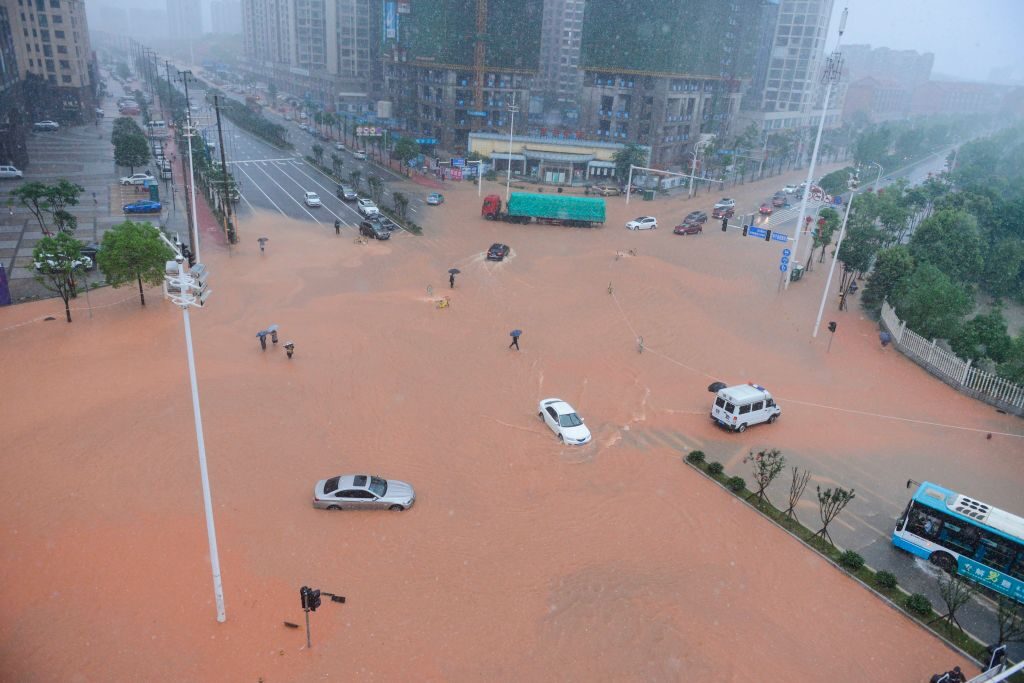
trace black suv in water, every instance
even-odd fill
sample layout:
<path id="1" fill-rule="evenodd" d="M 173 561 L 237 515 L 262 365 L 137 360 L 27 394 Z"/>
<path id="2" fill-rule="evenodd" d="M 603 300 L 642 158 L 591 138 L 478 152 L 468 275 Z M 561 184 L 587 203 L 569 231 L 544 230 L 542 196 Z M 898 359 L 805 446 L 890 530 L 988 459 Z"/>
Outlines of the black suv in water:
<path id="1" fill-rule="evenodd" d="M 379 223 L 374 221 L 365 220 L 360 222 L 359 231 L 361 235 L 379 240 L 386 240 L 390 238 L 390 232 Z"/>

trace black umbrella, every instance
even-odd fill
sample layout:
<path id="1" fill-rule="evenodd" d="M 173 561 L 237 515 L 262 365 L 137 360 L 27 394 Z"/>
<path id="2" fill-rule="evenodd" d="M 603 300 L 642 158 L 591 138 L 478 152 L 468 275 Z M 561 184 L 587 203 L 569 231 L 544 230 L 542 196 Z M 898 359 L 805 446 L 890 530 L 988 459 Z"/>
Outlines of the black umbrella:
<path id="1" fill-rule="evenodd" d="M 708 386 L 708 391 L 712 393 L 716 393 L 722 389 L 726 388 L 727 384 L 723 382 L 718 381 L 713 383 Z"/>
<path id="2" fill-rule="evenodd" d="M 522 331 L 518 329 L 515 329 L 510 332 L 510 336 L 517 337 L 522 335 Z"/>
<path id="3" fill-rule="evenodd" d="M 458 269 L 456 268 L 452 268 L 447 271 L 451 274 L 459 274 L 462 272 Z"/>

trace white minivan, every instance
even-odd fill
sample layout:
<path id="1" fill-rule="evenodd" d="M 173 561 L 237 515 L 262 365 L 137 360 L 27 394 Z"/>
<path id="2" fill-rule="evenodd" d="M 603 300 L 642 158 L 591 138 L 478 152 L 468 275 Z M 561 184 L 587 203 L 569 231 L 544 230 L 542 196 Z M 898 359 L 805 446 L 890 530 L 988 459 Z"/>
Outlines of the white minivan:
<path id="1" fill-rule="evenodd" d="M 711 411 L 711 418 L 717 423 L 734 431 L 743 432 L 749 426 L 764 422 L 773 423 L 782 412 L 769 392 L 764 387 L 751 383 L 722 388 L 717 392 Z"/>

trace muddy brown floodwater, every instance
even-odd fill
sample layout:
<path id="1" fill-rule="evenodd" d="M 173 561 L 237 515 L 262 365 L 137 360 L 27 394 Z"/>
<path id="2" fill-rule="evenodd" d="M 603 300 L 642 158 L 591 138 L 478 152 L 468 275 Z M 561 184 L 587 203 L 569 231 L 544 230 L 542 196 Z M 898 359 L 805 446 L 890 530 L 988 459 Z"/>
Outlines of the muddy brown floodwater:
<path id="1" fill-rule="evenodd" d="M 832 349 L 809 336 L 824 276 L 810 276 L 778 296 L 778 248 L 708 225 L 703 235 L 678 237 L 670 229 L 689 208 L 709 208 L 713 198 L 626 203 L 611 197 L 606 227 L 592 230 L 483 222 L 475 188 L 446 186 L 447 203 L 416 214 L 426 234 L 358 245 L 351 231 L 264 215 L 242 217 L 241 244 L 231 250 L 210 238 L 201 247 L 215 293 L 192 322 L 228 620 L 216 624 L 180 311 L 151 291 L 144 309 L 131 288 L 96 291 L 66 325 L 56 300 L 0 309 L 4 454 L 0 464 L 3 527 L 0 678 L 13 681 L 613 680 L 720 681 L 915 681 L 968 662 L 680 461 L 695 447 L 749 478 L 741 459 L 751 449 L 776 445 L 816 474 L 799 514 L 810 525 L 814 483 L 868 486 L 851 507 L 848 523 L 869 516 L 872 501 L 901 505 L 905 477 L 959 474 L 965 457 L 977 464 L 968 476 L 983 494 L 1011 509 L 1022 478 L 1017 422 L 956 394 L 892 351 L 879 349 L 873 325 L 854 310 L 843 314 Z M 326 476 L 360 471 L 410 481 L 417 489 L 417 505 L 405 513 L 331 513 L 310 507 L 313 483 Z M 731 436 L 709 425 L 709 381 L 766 383 L 780 398 L 785 413 L 779 423 Z M 562 447 L 536 417 L 539 398 L 564 397 L 581 412 L 595 437 L 585 448 Z M 304 584 L 347 596 L 311 615 L 313 649 L 306 650 L 302 622 L 298 590 Z M 273 322 L 296 347 L 292 361 L 278 345 L 261 352 L 255 333 Z M 622 222 L 645 211 L 662 218 L 657 231 L 628 234 Z M 754 204 L 792 176 L 735 190 L 742 203 Z M 513 247 L 505 263 L 486 263 L 482 254 L 496 240 Z M 512 328 L 523 329 L 520 353 L 506 349 Z M 454 291 L 446 287 L 450 267 L 461 269 Z M 780 503 L 787 483 L 771 491 Z M 263 255 L 257 236 L 271 238 Z"/>

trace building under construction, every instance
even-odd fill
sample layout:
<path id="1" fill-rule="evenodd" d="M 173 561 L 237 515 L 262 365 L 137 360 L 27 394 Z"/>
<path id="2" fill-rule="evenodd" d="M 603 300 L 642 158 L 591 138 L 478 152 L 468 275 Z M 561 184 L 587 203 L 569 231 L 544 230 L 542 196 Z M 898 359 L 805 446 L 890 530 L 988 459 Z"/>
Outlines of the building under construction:
<path id="1" fill-rule="evenodd" d="M 727 2 L 708 2 L 700 0 L 586 0 L 580 63 L 585 75 L 580 110 L 580 127 L 588 137 L 611 142 L 635 142 L 651 147 L 651 165 L 662 168 L 689 167 L 690 154 L 702 134 L 713 134 L 722 138 L 739 133 L 728 128 L 738 107 L 743 83 L 751 78 L 755 45 L 742 32 L 764 0 L 731 0 Z"/>
<path id="2" fill-rule="evenodd" d="M 393 104 L 392 116 L 408 134 L 420 139 L 437 140 L 436 144 L 451 151 L 465 151 L 470 132 L 508 132 L 514 116 L 516 128 L 525 128 L 526 117 L 512 114 L 520 109 L 525 112 L 532 80 L 539 68 L 543 0 L 417 0 L 413 2 L 388 2 L 384 2 L 384 73 L 385 89 Z"/>

